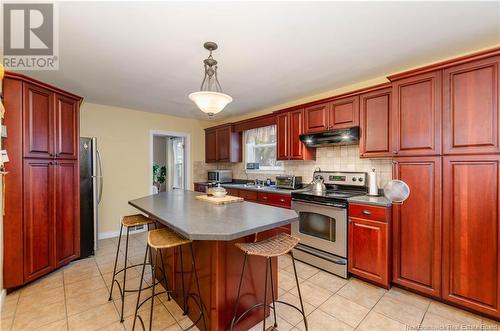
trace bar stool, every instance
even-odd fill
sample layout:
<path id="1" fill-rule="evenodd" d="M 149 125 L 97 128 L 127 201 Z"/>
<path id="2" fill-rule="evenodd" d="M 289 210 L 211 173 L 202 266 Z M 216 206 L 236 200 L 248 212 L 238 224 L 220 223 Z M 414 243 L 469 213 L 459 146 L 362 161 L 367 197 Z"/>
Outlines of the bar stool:
<path id="1" fill-rule="evenodd" d="M 124 323 L 123 322 L 124 302 L 125 293 L 136 292 L 140 289 L 126 289 L 126 278 L 127 270 L 134 267 L 140 266 L 142 264 L 127 265 L 128 253 L 130 228 L 136 226 L 144 225 L 149 227 L 150 224 L 155 224 L 154 220 L 151 219 L 141 214 L 132 215 L 124 216 L 121 221 L 120 233 L 113 271 L 113 275 L 109 298 L 108 300 L 111 301 L 114 287 L 115 283 L 116 283 L 120 292 L 121 302 L 121 307 L 120 322 Z M 125 226 L 126 230 L 126 239 L 125 252 L 124 267 L 117 271 L 117 265 L 120 248 L 123 229 Z M 123 288 L 116 278 L 118 274 L 123 273 Z"/>
<path id="2" fill-rule="evenodd" d="M 137 317 L 145 331 L 145 326 L 142 318 L 138 313 L 141 306 L 149 300 L 151 300 L 151 307 L 149 319 L 149 330 L 151 331 L 152 328 L 154 301 L 155 296 L 166 293 L 170 301 L 170 294 L 175 291 L 167 290 L 157 293 L 155 291 L 156 285 L 162 281 L 155 281 L 155 271 L 157 267 L 157 261 L 158 257 L 163 249 L 179 247 L 180 253 L 182 294 L 183 296 L 183 314 L 187 316 L 188 312 L 187 302 L 190 297 L 194 300 L 200 311 L 198 318 L 188 327 L 183 330 L 189 330 L 195 327 L 198 322 L 203 319 L 204 330 L 208 330 L 205 318 L 203 301 L 202 303 L 199 281 L 196 269 L 195 259 L 192 241 L 181 236 L 169 228 L 162 228 L 148 231 L 148 244 L 146 248 L 141 276 L 141 281 L 136 306 L 132 331 L 135 327 Z M 182 249 L 183 245 L 189 245 L 192 261 L 191 265 L 193 270 L 198 294 L 190 294 L 185 291 Z M 152 291 L 151 296 L 140 302 L 140 296 L 143 289 L 142 286 L 148 253 L 149 250 L 152 278 Z M 152 258 L 152 249 L 155 249 L 159 254 L 156 254 L 155 259 Z M 163 257 L 160 262 L 163 264 Z M 165 277 L 165 272 L 162 276 Z"/>
<path id="3" fill-rule="evenodd" d="M 232 331 L 245 315 L 256 308 L 264 306 L 273 310 L 274 320 L 274 328 L 277 328 L 276 309 L 275 303 L 278 302 L 294 308 L 302 314 L 306 331 L 308 330 L 308 326 L 306 318 L 296 270 L 295 262 L 292 250 L 298 243 L 299 239 L 284 233 L 272 237 L 261 241 L 250 243 L 236 243 L 235 245 L 245 253 L 242 271 L 240 277 L 236 304 L 230 329 Z M 264 303 L 258 303 L 247 309 L 237 317 L 237 310 L 239 305 L 242 282 L 248 255 L 262 256 L 266 258 L 266 268 L 264 292 Z M 271 258 L 281 256 L 290 253 L 292 261 L 301 308 L 301 309 L 289 303 L 275 299 L 273 281 L 272 262 Z M 267 294 L 268 272 L 270 275 L 272 302 L 272 306 L 267 304 Z M 263 317 L 263 330 L 266 331 L 266 309 L 264 308 Z"/>

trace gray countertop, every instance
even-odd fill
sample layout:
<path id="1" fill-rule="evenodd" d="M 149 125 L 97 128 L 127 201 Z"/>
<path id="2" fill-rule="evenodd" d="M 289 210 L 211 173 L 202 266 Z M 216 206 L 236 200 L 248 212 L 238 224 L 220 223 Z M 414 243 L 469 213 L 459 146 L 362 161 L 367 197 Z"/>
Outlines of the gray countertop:
<path id="1" fill-rule="evenodd" d="M 371 205 L 386 207 L 388 207 L 392 206 L 392 203 L 388 199 L 383 196 L 379 196 L 375 197 L 371 196 L 364 195 L 366 196 L 356 196 L 349 198 L 348 197 L 348 202 L 351 203 L 355 203 Z"/>
<path id="2" fill-rule="evenodd" d="M 194 240 L 215 240 L 228 241 L 295 222 L 299 219 L 297 213 L 292 210 L 249 202 L 242 202 L 223 205 L 218 205 L 201 201 L 194 198 L 201 193 L 184 190 L 173 190 L 129 201 L 129 204 L 171 228 L 187 238 Z"/>

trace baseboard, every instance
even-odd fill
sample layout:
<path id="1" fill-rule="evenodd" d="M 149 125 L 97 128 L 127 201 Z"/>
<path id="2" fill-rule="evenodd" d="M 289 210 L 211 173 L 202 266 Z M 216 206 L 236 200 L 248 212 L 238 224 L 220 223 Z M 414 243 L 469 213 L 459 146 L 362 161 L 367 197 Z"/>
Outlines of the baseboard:
<path id="1" fill-rule="evenodd" d="M 115 231 L 102 232 L 98 233 L 98 240 L 106 239 L 111 238 L 118 237 L 121 231 L 117 230 Z M 131 235 L 133 232 L 133 234 L 143 232 L 147 230 L 147 227 L 142 228 L 144 229 L 131 231 Z"/>
<path id="2" fill-rule="evenodd" d="M 6 297 L 7 293 L 6 289 L 2 289 L 0 293 L 0 308 L 3 307 Z"/>

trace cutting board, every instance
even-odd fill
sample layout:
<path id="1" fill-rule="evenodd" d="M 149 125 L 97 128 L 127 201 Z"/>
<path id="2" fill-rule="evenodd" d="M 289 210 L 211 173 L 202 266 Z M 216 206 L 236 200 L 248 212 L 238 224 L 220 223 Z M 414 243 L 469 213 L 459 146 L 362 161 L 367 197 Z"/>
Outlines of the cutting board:
<path id="1" fill-rule="evenodd" d="M 216 197 L 204 195 L 200 195 L 196 196 L 196 199 L 220 205 L 221 204 L 228 204 L 238 202 L 243 202 L 244 200 L 243 198 L 239 197 L 232 196 L 226 195 L 225 197 L 219 198 L 221 197 Z"/>

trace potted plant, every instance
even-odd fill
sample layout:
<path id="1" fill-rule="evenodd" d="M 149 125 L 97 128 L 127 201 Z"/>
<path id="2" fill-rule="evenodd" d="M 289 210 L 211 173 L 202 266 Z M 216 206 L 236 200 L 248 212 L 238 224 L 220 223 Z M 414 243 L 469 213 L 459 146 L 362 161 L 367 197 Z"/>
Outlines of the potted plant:
<path id="1" fill-rule="evenodd" d="M 161 166 L 158 164 L 154 164 L 153 167 L 153 182 L 156 187 L 157 187 L 159 193 L 162 184 L 165 182 L 166 178 L 166 166 Z"/>

